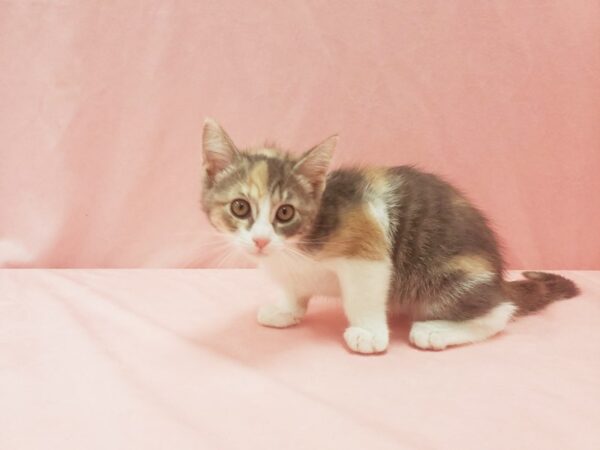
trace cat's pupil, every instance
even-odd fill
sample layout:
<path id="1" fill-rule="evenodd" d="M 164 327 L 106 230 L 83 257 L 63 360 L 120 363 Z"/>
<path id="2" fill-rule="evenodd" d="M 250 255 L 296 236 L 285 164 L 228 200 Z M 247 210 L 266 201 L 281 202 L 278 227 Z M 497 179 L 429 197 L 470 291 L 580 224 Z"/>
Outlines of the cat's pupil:
<path id="1" fill-rule="evenodd" d="M 231 204 L 230 208 L 233 215 L 239 218 L 245 218 L 249 215 L 250 211 L 250 207 L 249 203 L 245 200 L 241 199 L 235 199 Z"/>
<path id="2" fill-rule="evenodd" d="M 289 205 L 284 205 L 280 207 L 279 208 L 276 214 L 277 219 L 281 222 L 287 222 L 291 220 L 293 218 L 295 210 L 294 210 L 293 206 Z"/>

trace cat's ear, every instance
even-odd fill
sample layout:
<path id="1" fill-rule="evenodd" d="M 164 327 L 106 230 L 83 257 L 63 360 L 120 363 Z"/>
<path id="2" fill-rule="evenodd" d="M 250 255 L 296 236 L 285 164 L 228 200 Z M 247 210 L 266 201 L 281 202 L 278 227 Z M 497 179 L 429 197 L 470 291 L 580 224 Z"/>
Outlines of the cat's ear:
<path id="1" fill-rule="evenodd" d="M 211 118 L 207 118 L 204 123 L 203 132 L 203 165 L 207 175 L 212 178 L 221 171 L 231 164 L 238 157 L 239 152 L 232 140 L 225 131 L 216 121 Z"/>
<path id="2" fill-rule="evenodd" d="M 300 174 L 308 179 L 314 187 L 316 192 L 320 194 L 324 187 L 327 173 L 332 156 L 338 140 L 338 135 L 333 135 L 303 154 L 294 167 L 294 171 Z"/>

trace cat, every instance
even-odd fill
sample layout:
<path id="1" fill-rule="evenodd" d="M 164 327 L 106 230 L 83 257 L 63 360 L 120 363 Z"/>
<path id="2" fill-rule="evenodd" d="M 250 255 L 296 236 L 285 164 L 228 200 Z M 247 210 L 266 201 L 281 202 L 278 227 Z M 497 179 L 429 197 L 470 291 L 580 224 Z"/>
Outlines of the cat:
<path id="1" fill-rule="evenodd" d="M 330 137 L 304 153 L 295 155 L 268 144 L 259 148 L 240 150 L 217 122 L 207 118 L 203 130 L 203 173 L 202 206 L 213 226 L 230 237 L 268 273 L 280 288 L 279 302 L 260 307 L 257 318 L 261 325 L 284 328 L 299 323 L 305 314 L 310 297 L 316 294 L 342 297 L 343 308 L 349 324 L 342 337 L 351 351 L 364 354 L 383 353 L 389 345 L 388 317 L 394 309 L 409 315 L 412 321 L 409 337 L 411 343 L 420 349 L 435 350 L 484 340 L 500 332 L 514 316 L 536 311 L 553 301 L 576 296 L 579 290 L 571 281 L 558 275 L 540 272 L 524 272 L 524 280 L 508 282 L 503 279 L 504 265 L 497 240 L 485 217 L 461 192 L 439 177 L 408 166 L 342 169 L 329 172 L 329 165 L 338 137 Z"/>

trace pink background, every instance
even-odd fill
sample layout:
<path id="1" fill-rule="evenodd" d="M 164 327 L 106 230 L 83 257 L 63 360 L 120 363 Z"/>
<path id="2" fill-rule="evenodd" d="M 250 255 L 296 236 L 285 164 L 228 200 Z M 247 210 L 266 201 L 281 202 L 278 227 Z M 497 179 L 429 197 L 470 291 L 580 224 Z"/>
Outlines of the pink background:
<path id="1" fill-rule="evenodd" d="M 225 450 L 229 449 L 334 450 L 504 450 L 509 449 L 600 450 L 600 326 L 600 272 L 563 272 L 580 286 L 583 295 L 556 303 L 539 313 L 514 321 L 499 335 L 487 341 L 439 352 L 419 351 L 408 344 L 408 321 L 391 321 L 391 346 L 385 355 L 364 358 L 345 349 L 342 335 L 346 324 L 341 305 L 335 299 L 314 298 L 302 325 L 283 330 L 261 327 L 255 321 L 257 305 L 274 299 L 271 287 L 255 270 L 0 270 L 0 449 L 5 450 Z"/>
<path id="2" fill-rule="evenodd" d="M 206 114 L 218 119 L 241 146 L 269 137 L 300 151 L 336 131 L 341 137 L 336 163 L 415 164 L 447 176 L 488 213 L 502 237 L 511 267 L 562 268 L 600 268 L 600 3 L 594 0 L 561 2 L 538 1 L 294 1 L 59 1 L 39 2 L 16 0 L 0 2 L 0 265 L 6 267 L 53 266 L 214 266 L 215 255 L 206 251 L 210 231 L 198 207 L 201 123 Z"/>

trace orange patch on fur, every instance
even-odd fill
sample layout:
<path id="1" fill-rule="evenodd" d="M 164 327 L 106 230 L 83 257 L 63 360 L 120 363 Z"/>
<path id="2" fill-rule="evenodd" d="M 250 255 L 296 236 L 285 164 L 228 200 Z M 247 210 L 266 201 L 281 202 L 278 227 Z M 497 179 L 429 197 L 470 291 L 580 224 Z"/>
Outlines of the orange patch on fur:
<path id="1" fill-rule="evenodd" d="M 494 271 L 491 263 L 484 257 L 479 255 L 472 254 L 470 255 L 460 255 L 451 259 L 447 265 L 447 268 L 451 271 L 462 271 L 473 275 L 477 275 L 485 273 L 490 273 Z"/>
<path id="2" fill-rule="evenodd" d="M 282 156 L 282 152 L 274 148 L 258 148 L 254 149 L 250 149 L 249 153 L 257 155 L 262 155 L 273 158 L 279 158 Z"/>
<path id="3" fill-rule="evenodd" d="M 341 222 L 336 230 L 324 246 L 322 250 L 322 256 L 327 257 L 351 257 L 372 260 L 382 260 L 387 256 L 388 252 L 385 237 L 380 225 L 376 221 L 363 207 L 357 207 L 342 213 Z"/>
<path id="4" fill-rule="evenodd" d="M 453 206 L 458 208 L 462 207 L 469 206 L 469 202 L 462 196 L 458 194 L 453 194 L 451 201 Z"/>
<path id="5" fill-rule="evenodd" d="M 388 173 L 387 169 L 383 168 L 369 168 L 364 171 L 364 176 L 366 180 L 372 189 L 376 191 L 385 191 L 388 187 Z"/>
<path id="6" fill-rule="evenodd" d="M 258 199 L 262 198 L 266 193 L 268 181 L 268 166 L 266 161 L 259 161 L 251 170 L 249 176 L 249 186 L 250 194 L 253 198 Z"/>

